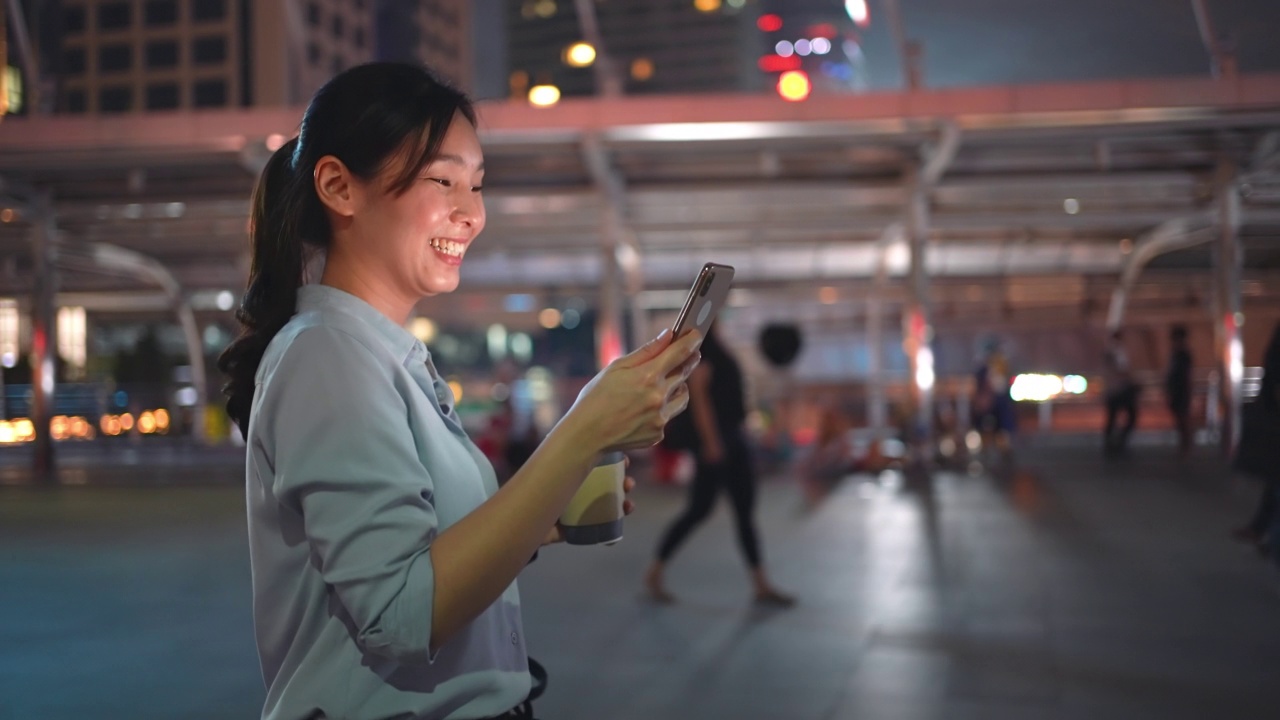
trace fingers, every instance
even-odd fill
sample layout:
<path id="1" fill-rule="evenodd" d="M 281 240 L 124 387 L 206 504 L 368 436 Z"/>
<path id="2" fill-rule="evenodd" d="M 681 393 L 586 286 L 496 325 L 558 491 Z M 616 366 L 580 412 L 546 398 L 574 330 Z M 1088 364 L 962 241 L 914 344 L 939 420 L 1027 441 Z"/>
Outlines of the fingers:
<path id="1" fill-rule="evenodd" d="M 668 397 L 667 401 L 662 410 L 662 420 L 664 425 L 669 420 L 682 412 L 687 408 L 689 400 L 689 390 L 687 384 L 683 382 L 676 386 Z"/>
<path id="2" fill-rule="evenodd" d="M 623 362 L 629 366 L 643 364 L 658 356 L 672 344 L 671 330 L 664 328 L 657 336 L 625 357 Z"/>
<path id="3" fill-rule="evenodd" d="M 670 344 L 654 361 L 660 377 L 665 377 L 688 360 L 696 353 L 702 342 L 703 338 L 702 334 L 695 330 L 691 330 Z"/>
<path id="4" fill-rule="evenodd" d="M 624 493 L 629 493 L 634 489 L 636 485 L 636 481 L 631 477 L 629 476 L 624 479 L 623 487 Z"/>

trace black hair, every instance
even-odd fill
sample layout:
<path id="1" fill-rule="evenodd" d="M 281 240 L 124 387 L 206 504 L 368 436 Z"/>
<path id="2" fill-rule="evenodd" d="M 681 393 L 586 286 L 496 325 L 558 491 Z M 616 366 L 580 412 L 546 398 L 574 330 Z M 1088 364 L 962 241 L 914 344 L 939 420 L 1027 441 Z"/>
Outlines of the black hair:
<path id="1" fill-rule="evenodd" d="M 303 115 L 298 134 L 274 152 L 259 176 L 253 195 L 249 230 L 252 249 L 252 263 L 247 287 L 236 316 L 242 327 L 238 338 L 219 356 L 218 368 L 229 377 L 224 390 L 229 415 L 247 439 L 256 372 L 269 343 L 295 313 L 299 287 L 306 281 L 305 268 L 312 251 L 327 249 L 332 233 L 327 213 L 316 192 L 312 173 L 319 158 L 335 156 L 356 176 L 369 182 L 402 156 L 406 158 L 401 169 L 388 181 L 389 190 L 397 195 L 409 190 L 422 169 L 434 159 L 456 112 L 476 125 L 475 109 L 467 97 L 423 67 L 403 63 L 377 62 L 353 67 L 335 76 L 316 92 Z"/>

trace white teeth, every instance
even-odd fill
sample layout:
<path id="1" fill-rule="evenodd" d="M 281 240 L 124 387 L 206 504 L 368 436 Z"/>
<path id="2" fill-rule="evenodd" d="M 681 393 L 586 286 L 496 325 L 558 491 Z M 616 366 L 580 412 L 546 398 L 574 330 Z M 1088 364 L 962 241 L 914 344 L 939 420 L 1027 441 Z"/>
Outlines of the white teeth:
<path id="1" fill-rule="evenodd" d="M 462 257 L 465 251 L 465 244 L 447 240 L 434 238 L 429 241 L 432 247 L 446 254 L 456 257 Z"/>

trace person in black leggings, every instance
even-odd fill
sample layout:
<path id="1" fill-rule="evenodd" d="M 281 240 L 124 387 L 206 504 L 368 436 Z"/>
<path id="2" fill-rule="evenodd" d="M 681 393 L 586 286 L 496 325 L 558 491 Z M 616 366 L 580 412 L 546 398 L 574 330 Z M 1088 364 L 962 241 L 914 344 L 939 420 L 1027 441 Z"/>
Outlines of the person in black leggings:
<path id="1" fill-rule="evenodd" d="M 737 363 L 721 342 L 713 324 L 701 346 L 702 360 L 688 381 L 690 392 L 689 408 L 699 441 L 693 447 L 696 463 L 696 473 L 690 489 L 687 507 L 665 532 L 658 548 L 657 556 L 646 575 L 645 584 L 651 596 L 661 602 L 672 602 L 675 598 L 665 589 L 664 567 L 694 529 L 708 518 L 720 490 L 727 491 L 732 502 L 739 546 L 749 568 L 757 602 L 784 607 L 794 604 L 795 598 L 777 591 L 765 574 L 753 515 L 756 492 L 756 475 L 743 426 L 746 414 L 742 373 Z"/>

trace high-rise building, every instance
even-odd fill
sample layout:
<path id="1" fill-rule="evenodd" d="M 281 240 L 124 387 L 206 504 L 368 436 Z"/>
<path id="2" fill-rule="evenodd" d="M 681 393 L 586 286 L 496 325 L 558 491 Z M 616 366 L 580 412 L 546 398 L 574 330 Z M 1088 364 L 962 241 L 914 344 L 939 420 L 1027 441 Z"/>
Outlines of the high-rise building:
<path id="1" fill-rule="evenodd" d="M 742 2 L 709 3 L 690 0 L 612 0 L 594 4 L 604 50 L 615 65 L 626 93 L 677 93 L 748 90 L 761 88 L 761 76 L 755 64 L 765 45 L 755 27 L 755 12 Z M 573 43 L 584 40 L 574 1 L 562 0 L 507 0 L 505 17 L 507 27 L 511 94 L 519 96 L 533 84 L 555 84 L 564 96 L 593 94 L 597 89 L 592 67 L 573 67 L 566 61 L 565 51 Z"/>
<path id="2" fill-rule="evenodd" d="M 464 86 L 469 78 L 468 5 L 462 0 L 426 0 L 414 3 L 400 0 L 209 0 L 63 0 L 42 33 L 55 46 L 46 69 L 57 89 L 56 111 L 70 113 L 106 113 L 242 106 L 302 105 L 330 76 L 348 67 L 386 55 L 378 52 L 380 6 L 400 8 L 401 24 L 409 29 L 413 42 L 395 58 L 424 60 Z"/>
<path id="3" fill-rule="evenodd" d="M 474 7 L 468 0 L 418 0 L 414 2 L 387 0 L 379 6 L 377 22 L 379 38 L 378 57 L 382 59 L 413 61 L 425 64 L 449 81 L 466 90 L 472 90 L 473 80 L 471 30 Z"/>

